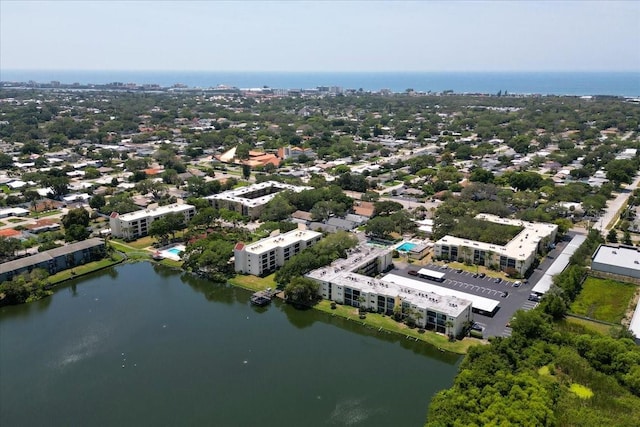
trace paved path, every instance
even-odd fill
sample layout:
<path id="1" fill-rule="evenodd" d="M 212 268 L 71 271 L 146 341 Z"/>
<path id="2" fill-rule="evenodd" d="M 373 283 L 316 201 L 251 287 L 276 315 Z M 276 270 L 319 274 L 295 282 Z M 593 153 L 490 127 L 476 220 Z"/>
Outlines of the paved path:
<path id="1" fill-rule="evenodd" d="M 638 187 L 640 183 L 640 175 L 637 175 L 633 182 L 622 190 L 614 200 L 609 201 L 606 209 L 603 215 L 593 227 L 597 229 L 603 234 L 610 229 L 611 229 L 614 224 L 612 222 L 614 218 L 617 218 L 618 213 L 629 197 L 634 189 Z"/>

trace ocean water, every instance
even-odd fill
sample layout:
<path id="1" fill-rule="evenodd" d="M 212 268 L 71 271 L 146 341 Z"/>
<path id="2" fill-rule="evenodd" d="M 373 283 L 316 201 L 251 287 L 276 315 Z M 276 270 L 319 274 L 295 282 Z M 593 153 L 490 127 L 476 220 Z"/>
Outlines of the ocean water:
<path id="1" fill-rule="evenodd" d="M 177 83 L 202 88 L 224 85 L 246 88 L 268 87 L 282 89 L 306 89 L 321 86 L 336 86 L 346 89 L 362 89 L 366 91 L 390 90 L 394 92 L 402 92 L 409 88 L 422 92 L 452 90 L 457 93 L 496 93 L 500 91 L 516 94 L 589 95 L 640 96 L 640 72 L 361 72 L 217 72 L 195 71 L 126 71 L 42 70 L 0 70 L 0 81 L 15 81 L 26 82 L 31 80 L 42 83 L 57 81 L 67 84 L 75 83 L 86 84 L 103 84 L 115 82 L 143 84 L 157 84 L 163 87 L 169 87 Z"/>

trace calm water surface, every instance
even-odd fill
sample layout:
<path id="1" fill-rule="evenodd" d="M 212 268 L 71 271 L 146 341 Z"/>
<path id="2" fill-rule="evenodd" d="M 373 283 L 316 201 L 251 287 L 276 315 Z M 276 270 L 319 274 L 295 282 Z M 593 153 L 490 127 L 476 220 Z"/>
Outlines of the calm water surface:
<path id="1" fill-rule="evenodd" d="M 460 358 L 390 334 L 381 334 L 356 324 L 314 311 L 299 311 L 279 302 L 261 310 L 248 304 L 249 292 L 226 286 L 217 286 L 196 278 L 147 263 L 124 265 L 81 279 L 58 290 L 54 296 L 35 303 L 0 309 L 0 426 L 152 425 L 157 426 L 193 425 L 230 426 L 423 426 L 429 401 L 434 393 L 451 385 Z"/>

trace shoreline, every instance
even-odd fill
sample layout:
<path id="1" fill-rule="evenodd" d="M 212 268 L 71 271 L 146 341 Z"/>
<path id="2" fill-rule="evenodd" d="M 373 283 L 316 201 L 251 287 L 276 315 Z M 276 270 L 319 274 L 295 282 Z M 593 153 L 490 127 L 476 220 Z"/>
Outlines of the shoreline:
<path id="1" fill-rule="evenodd" d="M 478 345 L 486 345 L 488 341 L 466 337 L 462 340 L 456 340 L 451 343 L 446 336 L 417 328 L 410 328 L 403 323 L 395 321 L 392 317 L 375 313 L 366 313 L 364 319 L 360 318 L 357 308 L 338 304 L 335 309 L 331 309 L 331 300 L 321 300 L 308 307 L 323 312 L 331 316 L 337 316 L 360 324 L 365 327 L 396 334 L 407 339 L 423 342 L 432 346 L 438 350 L 449 352 L 460 355 L 466 355 L 470 347 Z M 272 274 L 263 278 L 247 275 L 238 275 L 226 281 L 231 285 L 252 292 L 263 290 L 269 287 L 276 288 Z"/>
<path id="2" fill-rule="evenodd" d="M 410 340 L 423 342 L 442 352 L 449 352 L 460 355 L 465 355 L 470 347 L 477 345 L 484 345 L 488 341 L 472 339 L 468 337 L 451 342 L 448 338 L 431 331 L 427 331 L 415 327 L 411 329 L 403 323 L 395 321 L 390 317 L 375 313 L 366 313 L 362 319 L 356 308 L 338 304 L 335 309 L 331 309 L 331 301 L 325 300 L 320 300 L 315 304 L 311 305 L 310 308 L 323 312 L 333 317 L 337 316 L 357 323 L 368 328 L 395 334 Z M 56 286 L 73 279 L 82 278 L 92 273 L 129 262 L 148 262 L 162 265 L 173 270 L 189 273 L 201 278 L 201 276 L 183 269 L 180 263 L 173 261 L 169 263 L 158 261 L 145 257 L 129 257 L 126 251 L 115 250 L 120 259 L 114 260 L 107 258 L 59 272 L 47 278 L 46 290 L 55 291 Z M 226 280 L 229 285 L 251 292 L 264 290 L 270 287 L 276 290 L 277 286 L 274 280 L 274 273 L 263 278 L 247 275 L 237 275 Z M 139 254 L 140 250 L 118 242 L 119 249 L 129 249 Z M 0 307 L 5 305 L 0 300 Z M 26 301 L 21 304 L 27 303 L 33 301 Z M 47 295 L 42 298 L 51 296 Z"/>

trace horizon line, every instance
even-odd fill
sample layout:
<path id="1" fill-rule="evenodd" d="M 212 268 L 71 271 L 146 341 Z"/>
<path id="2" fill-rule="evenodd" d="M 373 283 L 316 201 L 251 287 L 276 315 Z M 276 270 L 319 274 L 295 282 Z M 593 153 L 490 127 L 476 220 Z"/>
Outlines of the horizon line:
<path id="1" fill-rule="evenodd" d="M 31 72 L 35 71 L 42 72 L 138 72 L 142 73 L 147 72 L 187 72 L 236 73 L 274 73 L 287 74 L 310 73 L 640 73 L 640 69 L 634 70 L 622 70 L 600 69 L 596 70 L 564 69 L 555 70 L 547 69 L 538 70 L 534 69 L 524 70 L 459 70 L 455 69 L 447 70 L 223 70 L 201 69 L 99 69 L 67 68 L 10 68 L 0 67 L 0 72 L 5 71 L 18 72 L 22 71 Z"/>

